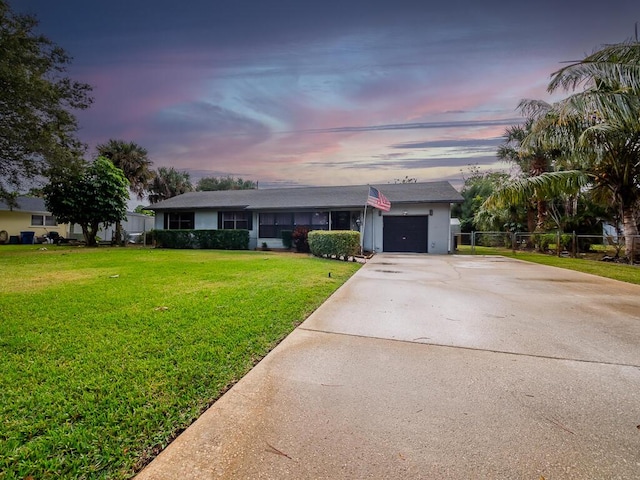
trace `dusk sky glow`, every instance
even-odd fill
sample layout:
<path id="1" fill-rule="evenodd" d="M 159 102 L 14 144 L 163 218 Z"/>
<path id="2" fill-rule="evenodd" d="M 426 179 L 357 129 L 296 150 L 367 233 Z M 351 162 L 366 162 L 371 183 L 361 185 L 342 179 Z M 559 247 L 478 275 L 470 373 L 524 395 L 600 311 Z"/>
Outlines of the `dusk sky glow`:
<path id="1" fill-rule="evenodd" d="M 602 44 L 624 41 L 634 35 L 634 23 L 640 20 L 640 6 L 636 0 L 589 3 L 574 1 L 503 2 L 350 0 L 313 2 L 286 0 L 140 0 L 97 2 L 74 0 L 8 0 L 16 11 L 35 14 L 40 21 L 39 30 L 75 57 L 68 74 L 93 86 L 94 105 L 79 114 L 80 138 L 89 145 L 88 157 L 95 155 L 95 145 L 111 138 L 133 141 L 147 148 L 155 167 L 170 166 L 189 171 L 194 181 L 203 176 L 237 176 L 260 182 L 261 186 L 292 185 L 339 185 L 393 182 L 395 178 L 414 177 L 420 181 L 449 180 L 458 187 L 468 164 L 477 164 L 483 169 L 505 169 L 494 155 L 506 127 L 520 120 L 516 107 L 522 98 L 554 99 L 545 91 L 551 74 L 565 62 L 580 59 Z"/>

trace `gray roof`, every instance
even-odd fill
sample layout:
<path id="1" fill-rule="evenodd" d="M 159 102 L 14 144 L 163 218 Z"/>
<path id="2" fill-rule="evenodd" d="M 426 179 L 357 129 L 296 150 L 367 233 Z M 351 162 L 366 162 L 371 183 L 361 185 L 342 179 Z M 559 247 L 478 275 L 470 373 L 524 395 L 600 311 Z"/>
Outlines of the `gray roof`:
<path id="1" fill-rule="evenodd" d="M 0 211 L 8 211 L 10 210 L 18 212 L 43 213 L 49 213 L 45 205 L 44 199 L 36 197 L 28 197 L 20 196 L 16 198 L 17 206 L 13 208 L 10 208 L 6 201 L 0 199 Z"/>
<path id="2" fill-rule="evenodd" d="M 362 208 L 366 202 L 368 193 L 368 185 L 351 186 L 278 188 L 258 190 L 239 190 L 200 192 L 190 192 L 177 196 L 147 207 L 148 209 L 157 211 L 195 209 L 228 209 L 269 210 L 310 208 L 314 209 L 335 208 Z M 462 196 L 446 181 L 439 182 L 373 185 L 394 204 L 435 203 L 459 203 L 463 201 Z"/>

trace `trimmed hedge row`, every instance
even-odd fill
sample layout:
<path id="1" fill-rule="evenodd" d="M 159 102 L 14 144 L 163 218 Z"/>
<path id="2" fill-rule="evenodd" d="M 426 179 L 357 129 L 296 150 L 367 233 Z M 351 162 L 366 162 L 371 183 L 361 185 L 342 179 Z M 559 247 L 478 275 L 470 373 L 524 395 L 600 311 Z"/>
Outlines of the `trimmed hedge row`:
<path id="1" fill-rule="evenodd" d="M 235 250 L 249 250 L 249 230 L 200 230 L 190 229 L 188 230 L 154 230 L 153 235 L 158 247 L 180 249 L 212 249 Z"/>
<path id="2" fill-rule="evenodd" d="M 316 256 L 343 257 L 346 261 L 350 256 L 354 256 L 360 253 L 360 232 L 347 230 L 339 230 L 329 231 L 318 230 L 309 232 L 308 237 L 308 243 L 312 254 Z"/>

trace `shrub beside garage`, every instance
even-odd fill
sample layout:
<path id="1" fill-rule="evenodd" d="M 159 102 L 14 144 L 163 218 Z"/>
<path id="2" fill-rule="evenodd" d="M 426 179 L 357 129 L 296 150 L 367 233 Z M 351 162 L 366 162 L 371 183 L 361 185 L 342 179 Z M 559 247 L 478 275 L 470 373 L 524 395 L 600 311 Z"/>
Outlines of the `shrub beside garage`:
<path id="1" fill-rule="evenodd" d="M 336 258 L 343 258 L 345 261 L 354 256 L 360 254 L 360 232 L 347 230 L 338 230 L 330 231 L 316 230 L 308 233 L 308 242 L 310 250 L 312 254 L 319 257 Z"/>

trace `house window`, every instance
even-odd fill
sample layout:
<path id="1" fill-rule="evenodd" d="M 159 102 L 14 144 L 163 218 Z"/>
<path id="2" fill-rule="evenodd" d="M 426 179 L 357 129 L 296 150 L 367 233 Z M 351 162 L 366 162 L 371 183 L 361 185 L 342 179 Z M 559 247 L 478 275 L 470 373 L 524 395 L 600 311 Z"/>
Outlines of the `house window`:
<path id="1" fill-rule="evenodd" d="M 230 211 L 228 212 L 220 212 L 219 215 L 220 220 L 219 223 L 219 228 L 227 230 L 228 229 L 234 230 L 241 229 L 252 230 L 252 213 L 244 211 Z"/>
<path id="2" fill-rule="evenodd" d="M 164 228 L 172 230 L 177 229 L 195 229 L 195 212 L 166 212 L 164 220 Z"/>
<path id="3" fill-rule="evenodd" d="M 31 226 L 52 226 L 54 227 L 58 225 L 55 217 L 50 215 L 39 215 L 35 214 L 31 216 Z"/>

